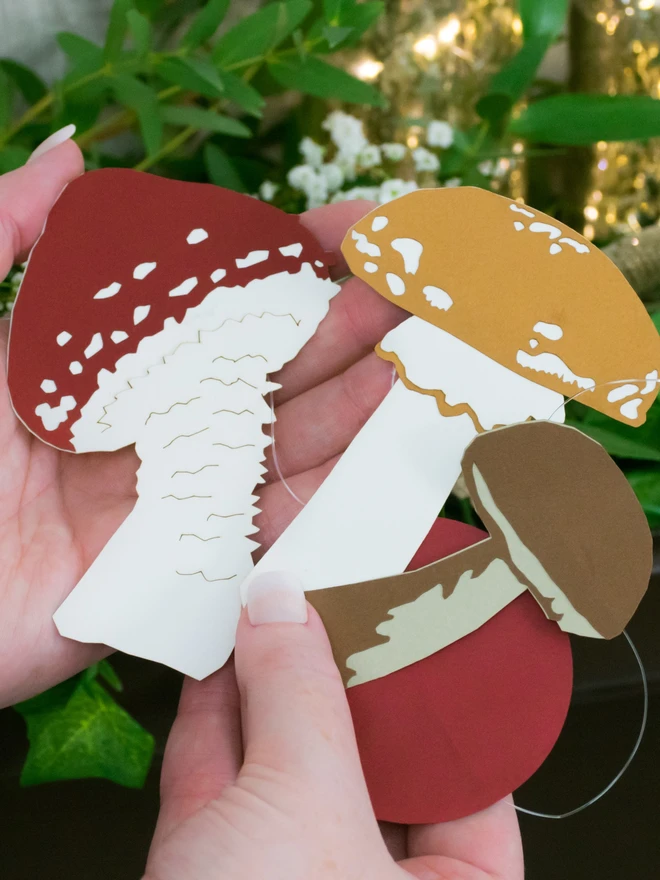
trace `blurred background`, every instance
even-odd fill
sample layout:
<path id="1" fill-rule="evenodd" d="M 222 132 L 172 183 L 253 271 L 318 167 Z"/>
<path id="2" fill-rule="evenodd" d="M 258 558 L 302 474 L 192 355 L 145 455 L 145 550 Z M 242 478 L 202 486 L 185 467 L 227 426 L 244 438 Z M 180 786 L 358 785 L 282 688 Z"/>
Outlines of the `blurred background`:
<path id="1" fill-rule="evenodd" d="M 418 187 L 478 186 L 518 199 L 569 224 L 608 253 L 633 285 L 660 328 L 660 0 L 278 0 L 0 0 L 0 174 L 18 167 L 47 135 L 74 121 L 88 169 L 117 165 L 236 189 L 296 212 L 338 200 L 368 198 L 382 203 Z M 139 877 L 156 815 L 159 762 L 181 683 L 177 674 L 131 658 L 117 657 L 26 703 L 0 713 L 1 876 L 6 879 Z M 659 649 L 653 623 L 660 618 L 654 581 L 630 630 L 647 668 L 652 696 L 648 730 L 636 760 L 612 793 L 587 811 L 563 821 L 521 817 L 529 880 L 597 876 L 600 880 L 660 877 L 660 850 L 656 815 L 660 798 Z M 591 798 L 615 775 L 636 742 L 643 707 L 639 670 L 624 640 L 599 645 L 575 640 L 576 684 L 568 723 L 552 756 L 516 797 L 521 805 L 543 812 L 564 812 Z M 660 405 L 656 402 L 644 427 L 635 430 L 572 402 L 568 420 L 603 444 L 625 472 L 654 530 L 660 529 Z M 467 494 L 459 484 L 442 514 L 476 522 Z M 23 272 L 18 265 L 0 285 L 0 314 L 9 314 Z"/>

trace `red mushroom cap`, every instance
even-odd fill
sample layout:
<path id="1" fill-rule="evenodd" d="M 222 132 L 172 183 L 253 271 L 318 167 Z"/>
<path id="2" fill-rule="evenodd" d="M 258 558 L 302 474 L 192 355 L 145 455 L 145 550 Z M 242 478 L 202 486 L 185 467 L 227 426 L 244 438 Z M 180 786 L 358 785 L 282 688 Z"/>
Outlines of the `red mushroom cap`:
<path id="1" fill-rule="evenodd" d="M 189 308 L 196 306 L 216 287 L 241 287 L 280 272 L 294 273 L 309 263 L 319 278 L 327 279 L 330 257 L 297 217 L 251 197 L 207 184 L 180 182 L 126 169 L 105 169 L 84 174 L 66 188 L 50 212 L 44 232 L 33 249 L 12 315 L 8 368 L 9 389 L 15 411 L 31 432 L 58 449 L 73 451 L 71 427 L 79 417 L 81 409 L 98 387 L 98 372 L 104 369 L 113 372 L 118 358 L 136 351 L 140 341 L 161 331 L 167 318 L 181 322 Z M 65 421 L 48 431 L 40 414 L 59 403 Z"/>

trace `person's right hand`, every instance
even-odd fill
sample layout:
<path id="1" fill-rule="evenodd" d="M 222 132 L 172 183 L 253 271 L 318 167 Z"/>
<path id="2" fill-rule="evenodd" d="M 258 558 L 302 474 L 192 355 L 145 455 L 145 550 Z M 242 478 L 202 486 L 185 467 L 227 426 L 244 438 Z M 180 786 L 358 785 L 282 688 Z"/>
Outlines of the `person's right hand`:
<path id="1" fill-rule="evenodd" d="M 161 810 L 144 880 L 384 880 L 523 880 L 522 853 L 516 813 L 511 802 L 501 802 L 471 817 L 439 825 L 388 827 L 389 852 L 373 814 L 360 764 L 347 698 L 322 623 L 313 608 L 306 604 L 302 588 L 281 575 L 262 575 L 249 586 L 248 603 L 238 627 L 234 670 L 230 665 L 202 682 L 187 680 L 165 754 L 161 784 Z M 400 719 L 401 724 L 415 725 L 413 717 Z"/>

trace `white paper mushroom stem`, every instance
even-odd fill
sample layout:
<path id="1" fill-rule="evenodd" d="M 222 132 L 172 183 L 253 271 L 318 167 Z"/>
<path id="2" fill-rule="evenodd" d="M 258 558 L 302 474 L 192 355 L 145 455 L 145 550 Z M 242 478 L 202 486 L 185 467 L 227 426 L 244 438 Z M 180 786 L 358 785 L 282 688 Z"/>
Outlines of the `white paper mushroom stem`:
<path id="1" fill-rule="evenodd" d="M 299 576 L 307 591 L 384 577 L 404 571 L 438 515 L 458 477 L 463 453 L 478 431 L 469 413 L 443 417 L 433 396 L 410 390 L 398 380 L 381 405 L 366 423 L 315 495 L 249 574 L 241 588 L 243 601 L 252 578 L 269 571 L 289 571 Z M 525 421 L 530 418 L 564 421 L 563 396 L 518 375 L 439 328 L 413 316 L 385 336 L 380 348 L 394 353 L 405 368 L 408 379 L 422 389 L 442 390 L 450 407 L 467 402 L 483 429 Z"/>

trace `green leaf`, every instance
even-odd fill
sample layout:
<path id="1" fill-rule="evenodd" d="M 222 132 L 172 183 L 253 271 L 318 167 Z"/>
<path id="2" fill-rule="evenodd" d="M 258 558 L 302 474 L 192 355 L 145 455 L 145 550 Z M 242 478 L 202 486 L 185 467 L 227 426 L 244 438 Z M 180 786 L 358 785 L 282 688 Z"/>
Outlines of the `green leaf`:
<path id="1" fill-rule="evenodd" d="M 526 42 L 530 37 L 546 36 L 553 40 L 561 34 L 567 17 L 569 0 L 519 0 L 518 5 L 520 15 L 523 26 L 523 34 Z"/>
<path id="2" fill-rule="evenodd" d="M 15 707 L 25 720 L 30 746 L 21 776 L 21 784 L 27 786 L 65 779 L 105 778 L 124 786 L 138 788 L 143 785 L 151 762 L 154 744 L 153 738 L 118 704 L 97 681 L 83 681 L 81 677 L 70 694 L 61 689 L 44 700 L 29 700 Z"/>
<path id="3" fill-rule="evenodd" d="M 372 86 L 325 62 L 318 58 L 310 57 L 305 59 L 293 58 L 268 64 L 268 68 L 273 77 L 286 88 L 294 89 L 319 98 L 334 99 L 373 106 L 386 107 L 386 101 L 379 91 Z"/>
<path id="4" fill-rule="evenodd" d="M 103 49 L 94 43 L 76 34 L 65 32 L 61 32 L 57 34 L 56 39 L 60 47 L 76 66 L 83 68 L 89 72 L 93 71 L 102 67 L 104 62 Z"/>
<path id="5" fill-rule="evenodd" d="M 30 155 L 30 150 L 19 145 L 8 145 L 0 153 L 0 174 L 6 173 L 22 166 L 25 164 Z"/>
<path id="6" fill-rule="evenodd" d="M 147 154 L 151 157 L 158 151 L 162 142 L 163 132 L 163 126 L 157 94 L 152 88 L 136 78 L 128 74 L 115 75 L 112 80 L 113 90 L 119 103 L 133 110 L 137 115 Z"/>
<path id="7" fill-rule="evenodd" d="M 218 41 L 213 51 L 213 60 L 224 68 L 246 66 L 260 60 L 292 34 L 312 9 L 312 0 L 286 0 L 286 2 L 271 3 L 240 21 Z"/>
<path id="8" fill-rule="evenodd" d="M 189 48 L 196 48 L 212 38 L 223 20 L 229 7 L 229 0 L 210 0 L 196 15 L 182 41 L 182 46 Z"/>
<path id="9" fill-rule="evenodd" d="M 12 119 L 13 103 L 13 98 L 11 82 L 8 76 L 2 68 L 0 68 L 0 130 L 6 129 L 9 125 Z"/>
<path id="10" fill-rule="evenodd" d="M 15 84 L 25 99 L 27 103 L 34 104 L 44 96 L 47 91 L 47 87 L 41 78 L 26 66 L 11 59 L 0 59 L 0 66 Z"/>
<path id="11" fill-rule="evenodd" d="M 339 23 L 342 9 L 342 0 L 323 0 L 323 11 L 326 22 L 334 25 Z"/>
<path id="12" fill-rule="evenodd" d="M 123 689 L 123 685 L 119 677 L 109 661 L 105 660 L 101 660 L 97 665 L 97 669 L 98 675 L 102 678 L 116 691 L 121 692 Z"/>
<path id="13" fill-rule="evenodd" d="M 257 118 L 261 117 L 265 103 L 264 99 L 256 89 L 234 74 L 225 71 L 221 71 L 220 75 L 224 88 L 225 97 L 249 114 Z"/>
<path id="14" fill-rule="evenodd" d="M 129 9 L 127 16 L 127 20 L 128 28 L 132 38 L 134 46 L 139 58 L 143 59 L 147 56 L 151 49 L 152 43 L 152 32 L 149 20 L 135 9 Z"/>
<path id="15" fill-rule="evenodd" d="M 315 47 L 316 53 L 325 53 L 349 46 L 353 46 L 359 43 L 361 37 L 384 12 L 384 4 L 379 0 L 368 0 L 368 2 L 360 3 L 343 3 L 340 8 L 338 14 L 329 27 L 349 29 L 343 38 L 332 47 L 325 34 L 328 23 L 325 18 L 319 18 L 310 28 L 307 36 L 309 40 L 314 40 L 324 36 L 326 43 Z M 335 39 L 339 35 L 335 33 Z"/>
<path id="16" fill-rule="evenodd" d="M 604 414 L 594 410 L 581 407 L 572 410 L 572 414 L 582 415 L 580 419 L 570 418 L 569 422 L 591 436 L 603 445 L 609 454 L 619 458 L 660 462 L 660 401 L 656 401 L 648 412 L 645 423 L 639 427 L 635 428 L 612 419 Z"/>
<path id="17" fill-rule="evenodd" d="M 250 129 L 239 121 L 230 117 L 223 116 L 213 111 L 191 106 L 167 106 L 162 108 L 161 114 L 164 121 L 169 124 L 185 126 L 191 126 L 197 129 L 204 130 L 236 137 L 248 138 L 252 136 Z"/>
<path id="18" fill-rule="evenodd" d="M 518 118 L 511 121 L 509 129 L 513 134 L 539 142 L 563 145 L 586 145 L 601 141 L 613 141 L 642 140 L 660 135 L 660 101 L 647 96 L 617 95 L 560 94 L 537 102 L 527 107 Z"/>
<path id="19" fill-rule="evenodd" d="M 660 468 L 655 469 L 644 469 L 629 471 L 626 475 L 649 521 L 649 526 L 653 529 L 660 528 Z"/>
<path id="20" fill-rule="evenodd" d="M 133 0 L 114 0 L 110 13 L 109 21 L 103 53 L 105 62 L 113 62 L 120 56 L 128 26 L 127 14 L 134 6 Z"/>
<path id="21" fill-rule="evenodd" d="M 488 91 L 476 104 L 476 110 L 481 117 L 492 122 L 505 116 L 533 82 L 536 72 L 551 42 L 551 37 L 544 35 L 538 35 L 527 40 L 519 51 L 494 75 L 489 84 Z"/>
<path id="22" fill-rule="evenodd" d="M 218 72 L 212 64 L 205 59 L 193 58 L 168 58 L 160 62 L 157 67 L 158 74 L 168 82 L 178 85 L 185 89 L 213 98 L 222 97 L 224 90 L 222 80 Z"/>
<path id="23" fill-rule="evenodd" d="M 240 192 L 245 192 L 246 188 L 242 180 L 226 152 L 213 143 L 206 143 L 204 149 L 204 161 L 208 176 L 212 183 L 224 187 Z"/>
<path id="24" fill-rule="evenodd" d="M 350 27 L 335 26 L 325 25 L 322 31 L 322 35 L 328 44 L 331 50 L 333 50 L 348 38 L 353 33 L 354 29 Z"/>

